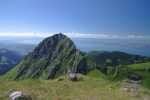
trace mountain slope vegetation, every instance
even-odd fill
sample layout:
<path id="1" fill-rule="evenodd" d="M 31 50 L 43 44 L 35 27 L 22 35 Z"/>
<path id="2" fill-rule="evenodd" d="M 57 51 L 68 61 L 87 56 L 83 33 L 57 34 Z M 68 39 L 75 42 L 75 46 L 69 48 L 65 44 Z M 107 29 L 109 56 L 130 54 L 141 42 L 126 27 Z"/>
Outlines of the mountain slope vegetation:
<path id="1" fill-rule="evenodd" d="M 60 33 L 48 38 L 47 38 L 40 43 L 34 50 L 34 51 L 27 55 L 24 60 L 23 60 L 16 66 L 15 70 L 13 69 L 12 71 L 8 72 L 6 76 L 9 76 L 9 78 L 14 79 L 22 79 L 29 78 L 36 79 L 34 78 L 47 79 L 52 79 L 61 75 L 63 75 L 69 73 L 80 73 L 84 74 L 86 73 L 88 69 L 86 59 L 82 53 L 77 49 L 76 48 L 75 44 L 66 36 Z M 9 74 L 13 72 L 12 76 Z"/>
<path id="2" fill-rule="evenodd" d="M 108 76 L 112 76 L 114 80 L 122 80 L 127 79 L 139 82 L 139 83 L 145 87 L 149 88 L 150 90 L 150 62 L 146 62 L 148 63 L 133 64 L 124 66 L 112 67 L 107 67 L 107 74 Z"/>
<path id="3" fill-rule="evenodd" d="M 92 51 L 88 53 L 87 54 L 87 58 L 94 62 L 98 65 L 105 66 L 112 66 L 114 67 L 120 65 L 126 65 L 130 64 L 139 63 L 150 62 L 150 57 L 142 56 L 138 55 L 134 55 L 118 51 L 111 51 L 113 52 L 105 51 Z"/>

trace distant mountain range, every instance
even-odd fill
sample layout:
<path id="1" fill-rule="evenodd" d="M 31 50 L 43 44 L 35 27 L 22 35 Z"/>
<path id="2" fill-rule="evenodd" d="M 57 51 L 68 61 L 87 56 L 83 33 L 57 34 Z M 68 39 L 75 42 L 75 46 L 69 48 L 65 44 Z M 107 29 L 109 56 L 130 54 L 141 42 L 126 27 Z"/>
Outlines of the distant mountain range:
<path id="1" fill-rule="evenodd" d="M 25 56 L 23 55 L 27 55 L 29 52 L 33 52 L 32 51 L 35 47 L 37 45 L 25 44 L 15 44 L 17 43 L 13 44 L 15 43 L 10 44 L 12 43 L 8 44 L 10 43 L 5 44 L 1 43 L 0 45 L 0 49 L 5 48 L 11 51 L 13 51 L 19 54 Z"/>
<path id="2" fill-rule="evenodd" d="M 11 51 L 7 49 L 3 49 L 5 48 L 1 49 L 0 50 L 0 75 L 1 75 L 5 73 L 10 70 L 10 69 L 14 67 L 22 60 L 23 56 L 22 56 L 15 52 Z"/>
<path id="3" fill-rule="evenodd" d="M 130 54 L 118 51 L 108 52 L 110 51 L 92 51 L 88 53 L 87 54 L 87 58 L 94 62 L 98 65 L 103 66 L 113 66 L 113 67 L 121 65 L 127 65 L 131 64 L 138 63 L 150 62 L 150 57 L 135 55 Z"/>
<path id="4" fill-rule="evenodd" d="M 150 50 L 150 44 L 131 44 L 133 45 L 128 45 L 129 47 L 139 49 L 143 49 L 148 50 L 146 49 Z"/>

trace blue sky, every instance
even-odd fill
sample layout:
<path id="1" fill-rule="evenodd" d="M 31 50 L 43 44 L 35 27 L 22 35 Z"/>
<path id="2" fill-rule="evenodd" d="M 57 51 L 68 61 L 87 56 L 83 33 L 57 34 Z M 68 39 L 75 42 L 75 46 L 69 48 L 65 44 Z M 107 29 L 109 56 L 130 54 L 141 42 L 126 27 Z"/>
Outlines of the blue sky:
<path id="1" fill-rule="evenodd" d="M 135 38 L 150 37 L 150 0 L 0 0 L 0 36 L 6 35 L 7 36 L 11 35 L 18 36 L 16 35 L 22 36 L 26 36 L 35 35 L 34 32 L 39 36 L 43 36 L 44 33 L 46 37 L 49 33 L 52 34 L 62 32 L 73 36 L 74 34 L 80 37 L 91 37 L 91 35 L 95 34 L 94 38 L 98 36 L 101 37 L 105 37 L 110 38 L 119 36 L 124 38 L 126 37 L 131 38 Z"/>

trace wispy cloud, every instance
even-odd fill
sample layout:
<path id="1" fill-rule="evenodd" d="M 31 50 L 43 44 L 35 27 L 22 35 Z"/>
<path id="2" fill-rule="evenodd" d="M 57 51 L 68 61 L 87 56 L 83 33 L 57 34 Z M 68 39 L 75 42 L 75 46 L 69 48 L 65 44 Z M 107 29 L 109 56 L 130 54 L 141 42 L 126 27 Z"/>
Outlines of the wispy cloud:
<path id="1" fill-rule="evenodd" d="M 146 36 L 138 35 L 129 35 L 128 38 L 133 39 L 143 39 L 150 38 L 150 36 Z"/>
<path id="2" fill-rule="evenodd" d="M 33 31 L 33 32 L 19 33 L 8 32 L 6 33 L 0 33 L 0 36 L 8 36 L 21 37 L 47 37 L 53 35 L 53 33 L 45 34 L 47 33 L 41 33 Z"/>
<path id="3" fill-rule="evenodd" d="M 150 39 L 150 36 L 134 35 L 130 34 L 132 35 L 123 36 L 119 35 L 121 36 L 117 35 L 113 35 L 103 34 L 95 34 L 85 33 L 71 32 L 64 32 L 63 34 L 67 35 L 68 37 L 75 38 L 92 38 L 107 39 Z M 53 35 L 57 33 L 41 33 L 33 31 L 34 32 L 22 33 L 14 33 L 10 32 L 4 33 L 0 33 L 0 36 L 8 36 L 23 37 L 48 37 Z"/>
<path id="4" fill-rule="evenodd" d="M 86 34 L 74 32 L 68 33 L 70 32 L 67 33 L 66 31 L 64 34 L 70 37 L 83 38 L 94 38 L 107 39 L 150 39 L 150 36 L 146 36 L 142 35 L 144 36 L 140 35 L 128 35 L 124 36 L 120 35 L 115 35 L 101 34 Z"/>
<path id="5" fill-rule="evenodd" d="M 66 31 L 64 34 L 68 36 L 69 37 L 83 38 L 105 38 L 103 39 L 108 38 L 118 38 L 118 36 L 117 35 L 113 35 L 101 34 L 86 34 L 74 32 L 69 33 L 71 32 L 67 33 Z"/>

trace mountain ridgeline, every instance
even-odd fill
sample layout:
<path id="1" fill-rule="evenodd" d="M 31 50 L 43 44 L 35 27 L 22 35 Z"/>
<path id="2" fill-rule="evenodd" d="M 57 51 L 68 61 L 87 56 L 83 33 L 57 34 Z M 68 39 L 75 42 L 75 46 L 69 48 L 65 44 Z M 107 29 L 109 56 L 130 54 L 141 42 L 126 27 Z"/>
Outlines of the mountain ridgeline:
<path id="1" fill-rule="evenodd" d="M 121 65 L 127 65 L 131 64 L 140 63 L 150 62 L 150 57 L 143 56 L 137 55 L 132 55 L 124 52 L 116 51 L 108 52 L 110 51 L 92 51 L 88 53 L 87 53 L 86 57 L 97 64 L 97 65 L 102 66 L 110 66 L 115 67 Z"/>
<path id="2" fill-rule="evenodd" d="M 7 78 L 15 79 L 19 80 L 28 78 L 35 79 L 52 79 L 61 75 L 63 75 L 69 73 L 80 73 L 84 74 L 87 73 L 88 68 L 87 61 L 83 54 L 77 49 L 76 48 L 75 44 L 66 36 L 60 33 L 61 34 L 56 34 L 43 40 L 34 50 L 34 51 L 28 54 L 25 58 L 25 59 L 20 62 L 16 67 L 6 74 L 6 76 L 10 76 Z"/>
<path id="3" fill-rule="evenodd" d="M 26 79 L 51 79 L 56 78 L 62 75 L 65 75 L 69 73 L 77 73 L 86 74 L 90 71 L 97 69 L 101 71 L 105 74 L 108 74 L 108 72 L 113 72 L 112 75 L 115 73 L 114 68 L 121 68 L 117 66 L 139 63 L 150 62 L 150 57 L 146 57 L 137 55 L 126 54 L 128 53 L 113 51 L 115 52 L 99 51 L 95 51 L 87 53 L 84 53 L 78 50 L 72 40 L 71 40 L 66 36 L 60 33 L 59 33 L 45 39 L 30 53 L 14 68 L 2 77 L 6 78 L 5 79 L 19 80 Z M 113 68 L 109 68 L 110 66 Z M 128 76 L 128 72 L 126 76 Z M 126 70 L 124 71 L 127 72 Z"/>

